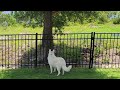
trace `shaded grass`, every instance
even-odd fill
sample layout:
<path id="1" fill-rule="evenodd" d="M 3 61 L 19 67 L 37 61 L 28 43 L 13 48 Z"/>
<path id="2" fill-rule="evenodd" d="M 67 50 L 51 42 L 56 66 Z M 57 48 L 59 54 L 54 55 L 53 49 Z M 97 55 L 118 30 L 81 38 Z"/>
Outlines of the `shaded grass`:
<path id="1" fill-rule="evenodd" d="M 54 74 L 50 74 L 49 75 L 50 71 L 48 67 L 44 68 L 46 67 L 40 67 L 42 68 L 34 69 L 35 68 L 29 69 L 27 68 L 11 70 L 6 70 L 0 71 L 0 78 L 3 79 L 119 79 L 120 77 L 120 69 L 97 69 L 93 68 L 93 69 L 82 68 L 78 67 L 76 68 L 72 68 L 70 72 L 66 73 L 68 72 L 65 72 L 65 75 L 56 76 L 57 74 L 57 72 L 53 73 Z"/>

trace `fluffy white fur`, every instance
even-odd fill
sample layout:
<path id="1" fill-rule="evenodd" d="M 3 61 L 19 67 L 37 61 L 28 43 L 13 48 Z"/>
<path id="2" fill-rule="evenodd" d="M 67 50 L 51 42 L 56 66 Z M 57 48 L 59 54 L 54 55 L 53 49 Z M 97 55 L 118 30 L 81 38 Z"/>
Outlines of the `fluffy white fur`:
<path id="1" fill-rule="evenodd" d="M 54 49 L 52 52 L 51 49 L 49 49 L 48 59 L 48 63 L 50 67 L 50 72 L 51 70 L 50 75 L 52 72 L 52 71 L 55 72 L 57 68 L 58 73 L 57 76 L 60 75 L 60 71 L 62 68 L 62 73 L 64 76 L 64 71 L 69 72 L 72 67 L 72 65 L 70 65 L 67 67 L 66 68 L 66 63 L 64 59 L 61 57 L 56 57 L 54 53 Z M 54 67 L 54 71 L 53 70 Z"/>

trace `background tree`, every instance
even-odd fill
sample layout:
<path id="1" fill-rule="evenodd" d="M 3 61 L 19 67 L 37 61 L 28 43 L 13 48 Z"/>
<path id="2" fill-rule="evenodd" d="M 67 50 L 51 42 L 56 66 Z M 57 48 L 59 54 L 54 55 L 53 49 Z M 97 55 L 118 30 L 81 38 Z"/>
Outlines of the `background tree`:
<path id="1" fill-rule="evenodd" d="M 16 24 L 16 20 L 12 15 L 8 14 L 3 14 L 1 11 L 0 13 L 0 25 L 4 25 L 3 26 L 7 23 L 8 26 L 12 26 L 12 25 Z"/>
<path id="2" fill-rule="evenodd" d="M 109 14 L 108 15 L 111 20 L 113 23 L 114 24 L 120 24 L 120 11 L 109 11 Z"/>
<path id="3" fill-rule="evenodd" d="M 72 21 L 77 22 L 75 21 L 82 23 L 84 23 L 82 22 L 86 19 L 84 18 L 89 18 L 91 16 L 95 16 L 96 18 L 97 14 L 95 11 L 15 11 L 13 14 L 16 19 L 18 23 L 23 23 L 24 26 L 30 26 L 32 25 L 33 27 L 33 23 L 30 22 L 33 20 L 34 20 L 34 27 L 37 26 L 38 26 L 38 24 L 42 26 L 42 22 L 43 24 L 43 28 L 44 26 L 43 31 L 42 44 L 42 48 L 43 46 L 45 51 L 44 52 L 46 53 L 45 60 L 47 60 L 48 50 L 49 48 L 53 49 L 53 40 L 52 31 L 52 27 L 55 27 L 55 32 L 61 32 L 62 27 L 67 24 L 68 21 Z"/>
<path id="4" fill-rule="evenodd" d="M 48 48 L 53 48 L 52 45 L 53 47 L 53 43 L 52 38 L 53 40 L 52 33 L 52 27 L 56 28 L 55 29 L 55 32 L 62 32 L 61 30 L 63 26 L 67 25 L 67 22 L 78 22 L 83 24 L 85 22 L 83 21 L 91 17 L 97 18 L 98 16 L 98 12 L 94 11 L 15 11 L 13 14 L 16 19 L 16 20 L 18 23 L 22 23 L 25 26 L 30 26 L 34 27 L 38 26 L 42 26 L 44 27 L 43 34 L 42 42 L 42 46 L 44 46 L 47 44 L 45 43 L 51 44 L 51 47 Z M 48 40 L 44 40 L 47 38 L 51 39 L 47 41 Z M 47 35 L 44 34 L 49 34 L 48 38 Z M 35 20 L 34 21 L 34 22 L 31 21 Z"/>

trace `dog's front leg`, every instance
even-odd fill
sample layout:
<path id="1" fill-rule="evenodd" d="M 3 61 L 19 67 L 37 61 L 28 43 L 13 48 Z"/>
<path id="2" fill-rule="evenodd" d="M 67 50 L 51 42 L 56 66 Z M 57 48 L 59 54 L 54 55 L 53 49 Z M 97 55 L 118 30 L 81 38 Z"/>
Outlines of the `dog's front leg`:
<path id="1" fill-rule="evenodd" d="M 50 64 L 50 72 L 51 70 L 50 74 L 52 74 L 52 66 Z"/>

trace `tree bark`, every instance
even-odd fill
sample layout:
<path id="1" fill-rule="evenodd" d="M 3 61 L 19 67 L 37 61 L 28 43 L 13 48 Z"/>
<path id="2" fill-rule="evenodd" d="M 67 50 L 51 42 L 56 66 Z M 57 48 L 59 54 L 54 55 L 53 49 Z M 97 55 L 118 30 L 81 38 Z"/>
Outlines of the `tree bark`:
<path id="1" fill-rule="evenodd" d="M 44 27 L 43 31 L 42 44 L 43 47 L 47 47 L 51 49 L 53 49 L 53 42 L 52 29 L 52 11 L 45 11 L 44 14 Z"/>
<path id="2" fill-rule="evenodd" d="M 45 11 L 44 14 L 44 26 L 43 33 L 42 42 L 42 46 L 44 49 L 45 55 L 45 59 L 44 57 L 46 63 L 47 61 L 48 53 L 49 49 L 53 49 L 53 42 L 52 29 L 52 11 Z"/>

